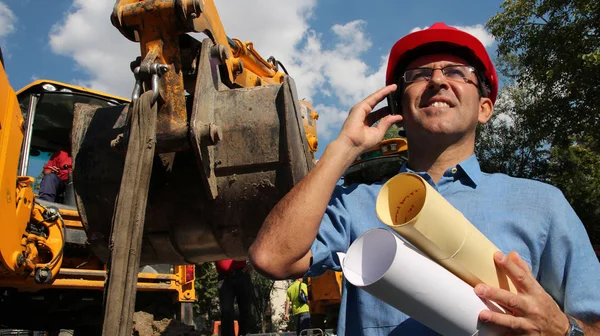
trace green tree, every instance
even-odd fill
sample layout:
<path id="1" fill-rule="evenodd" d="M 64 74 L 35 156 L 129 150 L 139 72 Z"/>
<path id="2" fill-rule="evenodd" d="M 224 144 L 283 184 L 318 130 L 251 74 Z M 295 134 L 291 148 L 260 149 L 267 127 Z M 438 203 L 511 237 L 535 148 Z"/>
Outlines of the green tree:
<path id="1" fill-rule="evenodd" d="M 548 165 L 529 162 L 533 169 L 510 169 L 511 175 L 529 177 L 547 181 L 561 189 L 584 223 L 593 243 L 600 244 L 598 216 L 600 212 L 600 203 L 596 191 L 600 183 L 600 178 L 596 166 L 600 149 L 599 135 L 597 130 L 600 125 L 600 106 L 595 102 L 600 93 L 600 83 L 596 75 L 600 69 L 600 3 L 596 0 L 504 0 L 502 10 L 487 22 L 487 26 L 498 42 L 498 68 L 507 84 L 519 88 L 519 100 L 513 109 L 517 121 L 515 128 L 493 125 L 481 131 L 496 134 L 497 138 L 489 138 L 484 134 L 481 141 L 488 152 L 501 158 L 494 162 L 493 155 L 483 156 L 483 165 L 498 166 L 500 161 L 508 161 L 512 167 L 519 156 L 525 153 L 536 154 L 535 150 L 523 151 L 527 146 L 548 151 Z M 508 132 L 520 130 L 518 135 L 523 137 L 520 147 L 510 143 L 515 134 Z"/>
<path id="2" fill-rule="evenodd" d="M 502 89 L 494 108 L 494 113 L 488 123 L 478 126 L 476 152 L 482 171 L 491 172 L 498 172 L 513 176 L 548 181 L 547 171 L 547 163 L 550 153 L 543 141 L 535 139 L 534 135 L 525 124 L 520 110 L 521 106 L 527 105 L 526 101 L 531 99 L 526 91 L 516 86 L 509 86 Z"/>
<path id="3" fill-rule="evenodd" d="M 527 88 L 531 95 L 540 98 L 523 110 L 523 116 L 527 126 L 538 138 L 547 139 L 551 145 L 560 145 L 564 148 L 570 145 L 569 135 L 595 136 L 600 125 L 600 105 L 596 103 L 600 93 L 600 81 L 596 80 L 600 69 L 600 2 L 594 0 L 505 0 L 501 6 L 503 11 L 497 14 L 486 23 L 498 42 L 498 56 L 503 74 L 519 85 Z"/>
<path id="4" fill-rule="evenodd" d="M 212 332 L 212 322 L 220 319 L 220 311 L 218 295 L 218 275 L 213 262 L 204 262 L 196 265 L 195 274 L 196 274 L 195 285 L 197 297 L 197 301 L 195 304 L 195 315 L 199 322 L 197 326 L 199 330 L 207 332 Z"/>
<path id="5" fill-rule="evenodd" d="M 253 313 L 256 325 L 256 330 L 262 332 L 262 333 L 275 331 L 272 319 L 272 314 L 273 310 L 270 303 L 271 295 L 274 285 L 274 281 L 267 278 L 261 275 L 256 272 L 252 272 L 251 276 L 254 289 L 254 294 Z"/>
<path id="6" fill-rule="evenodd" d="M 552 158 L 550 162 L 549 174 L 553 184 L 561 189 L 572 206 L 581 219 L 586 225 L 588 233 L 592 242 L 596 244 L 600 243 L 600 155 L 590 148 L 597 148 L 596 140 L 586 136 L 586 138 L 574 138 L 574 145 L 564 148 L 555 147 L 552 151 Z"/>

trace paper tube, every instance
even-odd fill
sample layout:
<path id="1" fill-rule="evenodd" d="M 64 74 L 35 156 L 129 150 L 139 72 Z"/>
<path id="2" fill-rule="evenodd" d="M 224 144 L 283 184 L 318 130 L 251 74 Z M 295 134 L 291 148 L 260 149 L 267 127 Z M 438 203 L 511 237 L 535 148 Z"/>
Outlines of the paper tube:
<path id="1" fill-rule="evenodd" d="M 364 290 L 439 333 L 443 335 L 499 335 L 490 325 L 479 322 L 478 314 L 485 309 L 500 311 L 496 306 L 477 297 L 472 287 L 436 263 L 407 245 L 393 233 L 385 229 L 372 229 L 359 237 L 350 247 L 346 255 L 339 253 L 343 273 L 348 282 Z"/>
<path id="2" fill-rule="evenodd" d="M 509 290 L 516 294 L 516 289 L 507 275 L 497 269 L 493 260 L 493 254 L 500 250 L 434 189 L 423 179 L 419 175 L 408 173 L 402 173 L 392 178 L 384 185 L 379 193 L 376 204 L 376 212 L 380 220 L 391 227 L 408 241 L 448 270 L 472 286 L 483 283 Z"/>

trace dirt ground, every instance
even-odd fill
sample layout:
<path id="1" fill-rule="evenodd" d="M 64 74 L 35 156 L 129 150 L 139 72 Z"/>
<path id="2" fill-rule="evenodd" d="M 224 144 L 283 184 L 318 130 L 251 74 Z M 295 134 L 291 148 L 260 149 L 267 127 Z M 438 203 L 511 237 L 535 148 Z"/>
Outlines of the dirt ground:
<path id="1" fill-rule="evenodd" d="M 133 335 L 136 336 L 200 336 L 205 335 L 195 330 L 194 331 L 193 327 L 183 324 L 177 320 L 167 319 L 166 318 L 156 322 L 153 315 L 145 312 L 135 312 L 133 319 Z"/>

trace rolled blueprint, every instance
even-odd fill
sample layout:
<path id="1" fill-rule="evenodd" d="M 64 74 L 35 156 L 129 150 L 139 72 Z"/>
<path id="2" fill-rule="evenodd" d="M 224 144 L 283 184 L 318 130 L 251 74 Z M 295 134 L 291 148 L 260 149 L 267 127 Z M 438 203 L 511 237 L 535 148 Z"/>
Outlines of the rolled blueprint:
<path id="1" fill-rule="evenodd" d="M 402 173 L 392 178 L 386 182 L 379 193 L 376 204 L 376 212 L 380 220 L 391 227 L 409 242 L 448 270 L 472 286 L 482 283 L 508 290 L 516 294 L 516 289 L 506 274 L 496 268 L 492 257 L 499 249 L 433 188 L 423 179 L 418 175 L 410 173 Z"/>
<path id="2" fill-rule="evenodd" d="M 475 294 L 472 287 L 436 263 L 407 245 L 392 232 L 385 229 L 372 229 L 362 235 L 351 245 L 346 254 L 338 253 L 344 275 L 348 282 L 366 291 L 442 335 L 457 336 L 482 335 L 497 335 L 498 333 L 488 325 L 478 321 L 478 314 L 485 309 L 502 311 L 490 302 L 485 302 Z"/>

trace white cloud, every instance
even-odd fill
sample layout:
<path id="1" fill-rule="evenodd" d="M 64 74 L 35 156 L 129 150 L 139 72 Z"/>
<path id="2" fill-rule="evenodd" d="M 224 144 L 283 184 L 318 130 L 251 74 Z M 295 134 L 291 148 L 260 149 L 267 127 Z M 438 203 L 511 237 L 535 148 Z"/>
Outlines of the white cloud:
<path id="1" fill-rule="evenodd" d="M 495 43 L 495 39 L 493 35 L 488 32 L 482 24 L 478 24 L 474 26 L 455 26 L 455 27 L 468 33 L 474 36 L 480 40 L 484 47 L 489 48 Z"/>
<path id="2" fill-rule="evenodd" d="M 491 47 L 495 43 L 495 39 L 493 35 L 488 32 L 482 24 L 478 24 L 471 26 L 452 26 L 466 32 L 474 36 L 487 48 Z M 414 32 L 422 30 L 429 28 L 429 26 L 423 27 L 425 28 L 417 27 L 413 28 L 410 32 Z"/>
<path id="3" fill-rule="evenodd" d="M 310 28 L 308 21 L 318 0 L 289 0 L 283 5 L 277 0 L 259 0 L 250 2 L 242 0 L 216 0 L 216 5 L 227 35 L 245 41 L 252 40 L 255 48 L 264 58 L 274 56 L 283 63 L 296 82 L 299 97 L 313 101 L 318 93 L 342 104 L 341 108 L 320 106 L 319 134 L 327 140 L 342 123 L 349 108 L 383 85 L 387 55 L 382 56 L 377 68 L 373 70 L 361 57 L 371 48 L 372 43 L 366 33 L 366 21 L 358 20 L 332 26 L 331 30 L 336 38 L 332 43 L 324 43 L 321 33 Z M 50 46 L 55 53 L 72 57 L 75 61 L 74 65 L 86 71 L 89 75 L 87 79 L 74 79 L 78 84 L 114 94 L 128 97 L 133 87 L 133 76 L 128 65 L 139 53 L 138 45 L 127 40 L 110 23 L 113 1 L 75 0 L 71 9 L 60 22 L 55 25 L 50 34 Z"/>
<path id="4" fill-rule="evenodd" d="M 317 124 L 318 128 L 318 135 L 319 139 L 332 139 L 337 135 L 337 131 L 341 126 L 345 120 L 348 114 L 348 110 L 342 110 L 334 106 L 328 106 L 321 104 L 315 106 L 315 111 L 318 111 L 319 117 Z"/>
<path id="5" fill-rule="evenodd" d="M 14 14 L 7 5 L 0 1 L 0 39 L 1 39 L 14 32 L 16 29 L 14 25 L 17 19 Z"/>
<path id="6" fill-rule="evenodd" d="M 123 37 L 118 30 L 111 25 L 110 16 L 114 3 L 110 1 L 82 0 L 75 0 L 72 7 L 63 20 L 55 25 L 50 33 L 50 46 L 55 53 L 73 58 L 75 62 L 74 66 L 80 67 L 90 75 L 88 80 L 75 79 L 74 81 L 81 85 L 98 90 L 122 96 L 129 97 L 133 88 L 134 80 L 129 64 L 139 53 L 139 46 Z"/>

